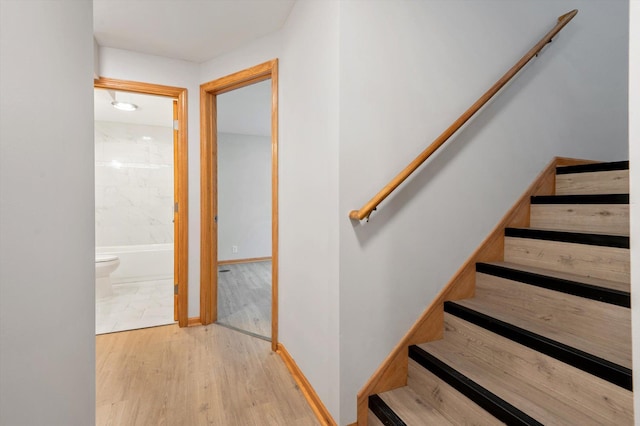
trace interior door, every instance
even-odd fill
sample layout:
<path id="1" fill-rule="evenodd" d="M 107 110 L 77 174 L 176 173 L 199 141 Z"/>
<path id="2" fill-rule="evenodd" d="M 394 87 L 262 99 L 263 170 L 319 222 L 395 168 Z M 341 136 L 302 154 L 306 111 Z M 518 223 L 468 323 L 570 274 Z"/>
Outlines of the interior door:
<path id="1" fill-rule="evenodd" d="M 271 112 L 272 90 L 270 78 L 262 81 L 225 92 L 216 96 L 216 166 L 217 230 L 218 278 L 218 314 L 217 323 L 269 340 L 271 336 L 272 246 L 272 157 Z"/>
<path id="2" fill-rule="evenodd" d="M 178 321 L 178 277 L 180 277 L 179 268 L 180 268 L 179 251 L 174 249 L 174 321 Z M 179 139 L 177 122 L 178 118 L 178 102 L 174 98 L 173 105 L 173 141 L 174 153 L 178 153 L 178 143 Z M 177 201 L 179 198 L 179 189 L 177 184 L 174 184 L 174 197 L 173 212 L 174 234 L 175 239 L 179 234 L 178 230 L 179 226 L 178 219 L 178 205 Z M 179 176 L 178 166 L 178 162 L 174 160 L 174 176 Z"/>
<path id="3" fill-rule="evenodd" d="M 201 127 L 201 250 L 200 275 L 201 280 L 200 293 L 200 319 L 203 325 L 209 324 L 218 320 L 218 230 L 215 219 L 217 215 L 217 123 L 217 96 L 227 92 L 267 80 L 271 81 L 270 109 L 271 145 L 271 189 L 271 246 L 271 340 L 272 350 L 276 351 L 278 344 L 278 138 L 278 60 L 275 59 L 200 85 Z M 241 254 L 239 246 L 237 254 Z"/>

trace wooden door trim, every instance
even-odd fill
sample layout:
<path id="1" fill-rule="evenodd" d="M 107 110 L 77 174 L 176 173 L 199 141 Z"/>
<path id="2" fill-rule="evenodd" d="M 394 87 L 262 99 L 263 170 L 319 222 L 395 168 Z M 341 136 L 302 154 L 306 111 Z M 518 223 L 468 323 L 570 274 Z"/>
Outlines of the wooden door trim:
<path id="1" fill-rule="evenodd" d="M 217 192 L 217 141 L 216 122 L 217 108 L 216 99 L 217 95 L 262 81 L 271 79 L 272 94 L 271 115 L 272 177 L 272 326 L 271 340 L 273 352 L 277 349 L 278 333 L 278 59 L 269 61 L 218 79 L 200 85 L 201 143 L 201 260 L 200 317 L 203 325 L 209 324 L 217 320 L 217 227 L 214 219 L 217 212 L 217 200 L 214 196 Z"/>
<path id="2" fill-rule="evenodd" d="M 177 253 L 178 263 L 178 276 L 176 277 L 178 285 L 178 325 L 185 328 L 188 324 L 188 148 L 187 117 L 187 89 L 176 87 L 102 77 L 94 80 L 94 88 L 125 91 L 153 95 L 169 97 L 177 99 L 178 131 L 178 148 L 174 152 L 174 161 L 175 165 L 174 180 L 175 189 L 177 194 L 178 211 L 175 217 L 177 233 L 174 237 L 174 249 Z"/>
<path id="3" fill-rule="evenodd" d="M 176 119 L 179 124 L 178 109 L 178 101 L 174 98 L 172 101 L 172 117 L 174 121 L 173 130 L 173 151 L 175 154 L 178 150 L 180 145 L 178 126 L 175 126 Z M 174 161 L 173 169 L 174 177 L 174 202 L 179 199 L 179 189 L 177 185 L 175 185 L 175 176 L 179 176 L 180 168 L 178 162 Z M 180 275 L 180 268 L 179 251 L 175 249 L 175 244 L 174 246 L 174 278 L 179 277 Z M 174 289 L 174 321 L 178 321 L 179 290 L 177 293 Z M 179 234 L 180 222 L 177 217 L 178 211 L 175 211 L 175 204 L 174 207 L 173 219 L 174 225 L 174 236 Z M 174 285 L 180 281 L 174 279 Z"/>

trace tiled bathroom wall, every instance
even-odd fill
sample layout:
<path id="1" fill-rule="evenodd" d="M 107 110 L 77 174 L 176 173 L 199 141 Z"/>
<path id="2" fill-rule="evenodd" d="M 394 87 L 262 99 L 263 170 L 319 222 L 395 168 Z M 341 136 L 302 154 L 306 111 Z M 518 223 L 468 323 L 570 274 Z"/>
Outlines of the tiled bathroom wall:
<path id="1" fill-rule="evenodd" d="M 96 121 L 95 128 L 96 247 L 173 243 L 173 129 L 167 127 Z"/>

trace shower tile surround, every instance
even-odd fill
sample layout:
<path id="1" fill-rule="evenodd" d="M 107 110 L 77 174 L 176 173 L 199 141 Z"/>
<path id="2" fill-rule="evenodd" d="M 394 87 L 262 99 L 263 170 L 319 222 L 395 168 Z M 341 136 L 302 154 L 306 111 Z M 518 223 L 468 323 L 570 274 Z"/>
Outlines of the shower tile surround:
<path id="1" fill-rule="evenodd" d="M 166 127 L 102 121 L 95 121 L 95 217 L 96 247 L 119 246 L 131 246 L 173 243 L 173 131 L 171 127 Z M 113 284 L 113 296 L 96 300 L 96 334 L 135 329 L 173 323 L 173 279 L 169 275 L 167 279 Z"/>
<path id="2" fill-rule="evenodd" d="M 173 129 L 167 127 L 96 121 L 95 130 L 96 246 L 119 246 L 169 243 L 173 243 Z"/>

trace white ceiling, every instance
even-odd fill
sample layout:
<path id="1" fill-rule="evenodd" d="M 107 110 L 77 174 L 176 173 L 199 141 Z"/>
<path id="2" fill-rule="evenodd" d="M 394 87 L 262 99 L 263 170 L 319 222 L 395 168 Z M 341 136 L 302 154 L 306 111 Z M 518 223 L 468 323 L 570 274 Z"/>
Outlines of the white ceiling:
<path id="1" fill-rule="evenodd" d="M 99 45 L 196 62 L 203 62 L 267 34 L 277 31 L 283 26 L 296 0 L 93 0 L 94 26 L 94 35 Z M 219 132 L 269 136 L 270 132 L 270 80 L 218 96 L 218 128 Z M 171 98 L 103 90 L 95 90 L 95 120 L 170 127 L 172 122 Z M 132 102 L 140 107 L 136 112 L 125 112 L 114 109 L 111 105 L 114 95 L 120 100 Z"/>
<path id="2" fill-rule="evenodd" d="M 93 0 L 94 24 L 94 35 L 99 45 L 201 63 L 253 40 L 278 30 L 283 26 L 296 0 Z"/>
<path id="3" fill-rule="evenodd" d="M 105 121 L 168 127 L 172 127 L 173 117 L 173 113 L 172 98 L 118 91 L 111 91 L 104 89 L 94 89 L 94 118 L 98 121 Z M 136 104 L 139 108 L 135 111 L 128 112 L 115 109 L 111 104 L 115 97 L 119 101 L 124 101 Z"/>

